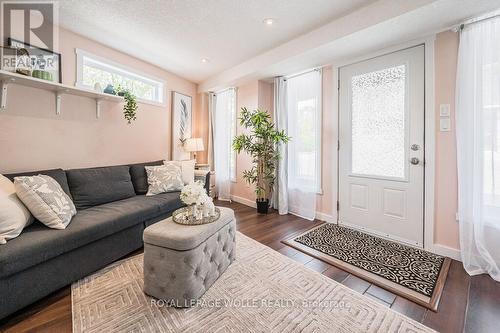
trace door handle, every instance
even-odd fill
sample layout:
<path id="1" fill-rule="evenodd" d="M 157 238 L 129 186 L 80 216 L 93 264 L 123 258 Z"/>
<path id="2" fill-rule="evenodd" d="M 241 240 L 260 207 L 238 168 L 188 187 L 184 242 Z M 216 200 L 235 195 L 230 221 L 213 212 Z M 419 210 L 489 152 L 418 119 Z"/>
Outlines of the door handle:
<path id="1" fill-rule="evenodd" d="M 410 159 L 410 163 L 413 165 L 418 165 L 420 162 L 419 158 L 414 157 Z"/>

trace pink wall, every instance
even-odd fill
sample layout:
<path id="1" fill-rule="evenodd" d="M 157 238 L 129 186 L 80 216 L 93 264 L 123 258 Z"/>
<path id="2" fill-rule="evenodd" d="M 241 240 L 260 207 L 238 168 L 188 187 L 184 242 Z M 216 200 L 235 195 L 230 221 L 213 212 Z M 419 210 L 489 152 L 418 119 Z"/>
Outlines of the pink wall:
<path id="1" fill-rule="evenodd" d="M 322 153 L 322 187 L 323 193 L 317 195 L 317 211 L 327 215 L 332 215 L 334 207 L 333 202 L 334 191 L 337 188 L 333 185 L 333 178 L 337 173 L 332 171 L 336 169 L 333 163 L 333 158 L 334 150 L 330 140 L 336 133 L 335 116 L 333 112 L 333 86 L 332 67 L 328 66 L 323 69 L 323 119 L 322 136 L 323 140 Z M 269 111 L 272 115 L 274 101 L 273 84 L 262 81 L 254 81 L 238 87 L 237 102 L 238 110 L 242 107 L 253 108 L 257 107 Z M 232 195 L 238 198 L 242 198 L 254 202 L 255 196 L 252 186 L 247 185 L 241 177 L 243 170 L 251 168 L 252 162 L 249 156 L 245 154 L 240 154 L 237 158 L 237 179 L 232 185 Z M 240 133 L 244 130 L 238 126 L 237 132 Z"/>
<path id="2" fill-rule="evenodd" d="M 337 106 L 334 103 L 333 67 L 328 66 L 323 68 L 322 91 L 322 169 L 322 194 L 317 196 L 317 212 L 332 216 L 336 215 L 336 193 L 337 189 L 336 185 L 337 169 L 334 158 L 334 153 L 336 156 L 336 146 L 335 142 L 337 137 L 337 115 L 335 111 Z"/>
<path id="3" fill-rule="evenodd" d="M 87 98 L 63 95 L 61 106 L 62 113 L 58 117 L 55 113 L 55 95 L 47 91 L 19 86 L 13 84 L 9 86 L 6 111 L 0 113 L 0 172 L 4 173 L 57 167 L 70 168 L 110 165 L 169 158 L 170 148 L 171 92 L 175 90 L 193 97 L 193 109 L 194 117 L 198 117 L 197 106 L 196 84 L 154 66 L 71 32 L 61 29 L 59 35 L 59 46 L 62 56 L 63 84 L 74 85 L 76 78 L 76 47 L 164 80 L 166 84 L 166 102 L 164 106 L 139 103 L 138 119 L 129 126 L 123 118 L 121 103 L 102 102 L 101 119 L 96 119 L 95 110 L 95 101 Z"/>
<path id="4" fill-rule="evenodd" d="M 455 249 L 459 249 L 459 226 L 456 220 L 457 204 L 457 175 L 455 129 L 455 89 L 456 71 L 459 39 L 457 33 L 448 31 L 437 34 L 435 44 L 435 101 L 436 123 L 436 166 L 435 175 L 436 179 L 435 188 L 435 233 L 434 237 L 435 243 L 447 246 Z M 439 104 L 450 104 L 452 125 L 452 130 L 448 132 L 439 132 Z"/>
<path id="5" fill-rule="evenodd" d="M 231 190 L 231 194 L 236 197 L 245 199 L 254 202 L 255 200 L 254 186 L 246 183 L 242 178 L 243 170 L 249 169 L 251 167 L 252 163 L 251 157 L 246 153 L 237 154 L 236 166 L 237 172 L 236 177 L 236 181 L 232 183 Z M 247 107 L 250 111 L 259 107 L 259 90 L 265 89 L 262 87 L 259 88 L 261 82 L 257 81 L 252 81 L 237 88 L 237 106 L 238 114 L 242 107 Z M 238 122 L 237 129 L 237 134 L 245 133 L 245 129 L 241 127 Z M 263 109 L 267 109 L 264 105 Z"/>
<path id="6" fill-rule="evenodd" d="M 208 93 L 197 93 L 196 104 L 193 108 L 193 137 L 197 137 L 202 138 L 204 145 L 205 150 L 197 153 L 197 162 L 202 164 L 208 163 L 208 142 L 209 130 L 208 126 L 209 122 L 208 106 L 209 98 Z"/>

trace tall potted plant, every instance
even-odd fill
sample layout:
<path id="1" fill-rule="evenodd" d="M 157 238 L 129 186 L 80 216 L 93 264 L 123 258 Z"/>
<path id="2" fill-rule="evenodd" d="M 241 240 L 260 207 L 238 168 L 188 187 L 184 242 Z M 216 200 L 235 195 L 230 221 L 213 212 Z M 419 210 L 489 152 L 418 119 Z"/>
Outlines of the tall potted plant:
<path id="1" fill-rule="evenodd" d="M 275 170 L 280 157 L 278 146 L 282 144 L 286 144 L 290 139 L 283 130 L 281 131 L 277 130 L 268 113 L 258 109 L 250 112 L 247 108 L 242 108 L 239 119 L 240 125 L 250 130 L 250 134 L 242 134 L 235 137 L 233 141 L 233 148 L 238 154 L 243 151 L 249 154 L 252 158 L 253 165 L 251 169 L 243 171 L 243 179 L 249 183 L 255 185 L 256 199 L 258 213 L 268 213 L 269 203 L 276 177 Z"/>

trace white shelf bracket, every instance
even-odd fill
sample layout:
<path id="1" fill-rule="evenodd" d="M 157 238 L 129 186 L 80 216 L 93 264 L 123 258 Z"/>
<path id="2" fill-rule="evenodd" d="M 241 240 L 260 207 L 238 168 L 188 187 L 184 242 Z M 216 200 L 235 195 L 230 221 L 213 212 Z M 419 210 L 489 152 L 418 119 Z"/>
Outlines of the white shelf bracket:
<path id="1" fill-rule="evenodd" d="M 7 104 L 7 91 L 8 83 L 2 80 L 1 82 L 0 80 L 1 99 L 0 102 L 0 111 L 5 111 Z"/>
<path id="2" fill-rule="evenodd" d="M 96 99 L 96 118 L 99 119 L 101 114 L 101 102 L 103 102 L 99 99 Z"/>
<path id="3" fill-rule="evenodd" d="M 56 115 L 60 115 L 61 113 L 61 98 L 62 98 L 61 96 L 62 94 L 58 92 L 56 94 Z"/>

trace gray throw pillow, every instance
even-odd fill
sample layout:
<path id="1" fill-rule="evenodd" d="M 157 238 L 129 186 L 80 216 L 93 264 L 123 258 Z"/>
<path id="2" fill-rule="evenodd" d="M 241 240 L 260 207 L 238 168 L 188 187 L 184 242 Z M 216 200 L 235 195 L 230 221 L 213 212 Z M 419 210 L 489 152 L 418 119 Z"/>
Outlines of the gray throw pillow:
<path id="1" fill-rule="evenodd" d="M 149 196 L 161 193 L 179 191 L 183 188 L 184 184 L 182 179 L 182 175 L 181 168 L 173 163 L 168 165 L 156 166 L 147 166 L 145 167 L 147 174 L 149 187 L 148 191 L 146 195 Z"/>
<path id="2" fill-rule="evenodd" d="M 65 229 L 70 222 L 72 218 L 76 213 L 76 209 L 71 199 L 63 190 L 59 184 L 51 177 L 43 175 L 32 176 L 14 177 L 14 185 L 19 198 L 29 210 L 33 216 L 48 227 L 56 229 Z"/>

